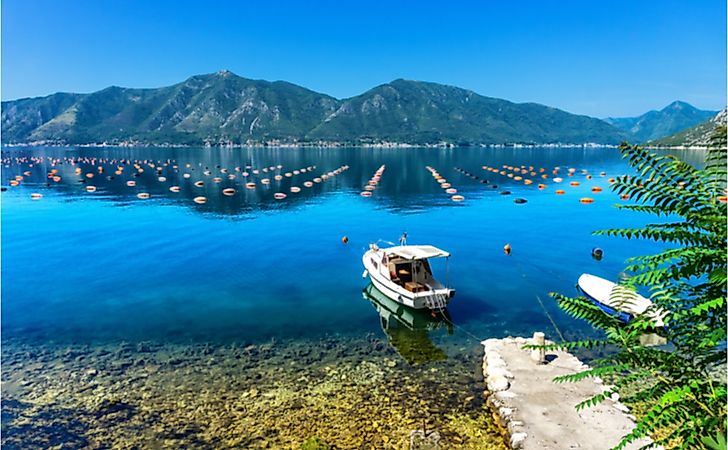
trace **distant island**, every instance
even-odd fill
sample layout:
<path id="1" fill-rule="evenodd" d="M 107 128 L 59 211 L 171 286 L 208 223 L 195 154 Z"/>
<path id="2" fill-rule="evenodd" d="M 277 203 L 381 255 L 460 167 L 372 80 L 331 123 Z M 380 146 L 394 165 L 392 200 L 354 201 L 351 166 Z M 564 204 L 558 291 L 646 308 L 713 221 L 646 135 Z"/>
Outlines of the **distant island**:
<path id="1" fill-rule="evenodd" d="M 669 135 L 695 125 L 716 114 L 711 111 L 700 111 L 683 102 L 676 102 L 661 112 L 648 112 L 647 117 L 605 120 L 571 113 L 535 103 L 519 103 L 483 96 L 469 90 L 435 83 L 399 79 L 376 87 L 360 95 L 346 99 L 339 99 L 286 82 L 245 79 L 225 70 L 213 74 L 197 75 L 172 86 L 149 89 L 111 87 L 89 94 L 58 93 L 38 98 L 29 98 L 2 102 L 2 144 L 157 146 L 358 146 L 381 147 L 433 146 L 442 147 L 469 146 L 513 146 L 546 145 L 559 146 L 614 145 L 626 140 L 639 142 Z"/>

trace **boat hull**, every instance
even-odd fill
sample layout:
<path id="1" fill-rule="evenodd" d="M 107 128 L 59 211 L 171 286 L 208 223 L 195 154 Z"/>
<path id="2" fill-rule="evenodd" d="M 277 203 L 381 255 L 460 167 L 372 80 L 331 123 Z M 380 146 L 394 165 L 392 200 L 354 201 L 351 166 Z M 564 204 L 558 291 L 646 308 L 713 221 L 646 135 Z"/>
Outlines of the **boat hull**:
<path id="1" fill-rule="evenodd" d="M 577 283 L 577 288 L 593 303 L 608 314 L 612 315 L 622 322 L 627 323 L 633 320 L 636 315 L 644 313 L 650 308 L 653 308 L 650 300 L 638 294 L 633 294 L 633 297 L 629 303 L 619 304 L 614 304 L 615 300 L 612 300 L 612 293 L 618 286 L 617 284 L 605 279 L 589 274 L 582 274 Z M 667 313 L 659 309 L 648 313 L 655 327 L 659 328 L 664 326 L 663 320 Z"/>
<path id="2" fill-rule="evenodd" d="M 388 279 L 379 270 L 379 268 L 372 265 L 371 261 L 377 259 L 381 259 L 381 256 L 370 249 L 364 255 L 362 259 L 366 272 L 372 283 L 378 290 L 389 298 L 408 307 L 415 309 L 441 309 L 447 306 L 454 295 L 455 290 L 446 288 L 417 293 L 411 292 Z M 432 296 L 437 296 L 439 300 L 439 307 L 435 308 L 431 308 L 432 302 Z"/>

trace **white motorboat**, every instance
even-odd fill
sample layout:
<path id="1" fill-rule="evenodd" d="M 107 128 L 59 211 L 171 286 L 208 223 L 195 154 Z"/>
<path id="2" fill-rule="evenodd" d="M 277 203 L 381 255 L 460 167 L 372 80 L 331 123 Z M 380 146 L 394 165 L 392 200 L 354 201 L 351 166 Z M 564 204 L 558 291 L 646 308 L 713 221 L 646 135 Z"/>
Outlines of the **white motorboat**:
<path id="1" fill-rule="evenodd" d="M 616 316 L 621 322 L 629 322 L 636 316 L 646 313 L 656 328 L 664 327 L 664 322 L 667 312 L 654 306 L 652 301 L 621 286 L 608 280 L 589 274 L 582 274 L 578 280 L 578 288 L 594 303 L 607 313 Z"/>
<path id="2" fill-rule="evenodd" d="M 380 248 L 375 244 L 371 244 L 369 250 L 364 253 L 363 260 L 365 270 L 363 277 L 369 276 L 372 282 L 382 294 L 402 304 L 415 309 L 432 309 L 437 310 L 446 307 L 450 300 L 455 295 L 455 290 L 445 286 L 434 278 L 429 262 L 429 258 L 449 258 L 449 253 L 430 245 L 403 245 L 386 248 Z"/>

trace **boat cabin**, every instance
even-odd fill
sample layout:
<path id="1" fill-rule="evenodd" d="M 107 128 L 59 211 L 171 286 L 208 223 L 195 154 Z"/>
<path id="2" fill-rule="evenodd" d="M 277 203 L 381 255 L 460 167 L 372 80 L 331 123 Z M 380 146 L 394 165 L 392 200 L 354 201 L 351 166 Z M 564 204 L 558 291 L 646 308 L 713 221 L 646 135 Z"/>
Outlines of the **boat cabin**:
<path id="1" fill-rule="evenodd" d="M 431 246 L 401 246 L 387 249 L 382 256 L 381 264 L 386 267 L 391 281 L 401 286 L 410 292 L 424 292 L 439 288 L 441 284 L 435 280 L 428 259 L 432 257 L 448 257 L 448 253 Z"/>

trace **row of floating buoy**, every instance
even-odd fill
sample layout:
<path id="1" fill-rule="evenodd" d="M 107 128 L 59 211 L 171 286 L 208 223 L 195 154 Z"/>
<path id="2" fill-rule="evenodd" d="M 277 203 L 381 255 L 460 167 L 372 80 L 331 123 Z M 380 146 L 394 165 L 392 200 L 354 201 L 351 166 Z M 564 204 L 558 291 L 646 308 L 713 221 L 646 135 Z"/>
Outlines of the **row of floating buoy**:
<path id="1" fill-rule="evenodd" d="M 546 173 L 546 169 L 542 167 L 537 169 L 533 166 L 524 166 L 518 167 L 505 164 L 500 169 L 486 165 L 482 166 L 483 169 L 512 179 L 515 181 L 522 181 L 527 185 L 533 184 L 533 180 L 529 178 L 524 178 L 518 174 L 534 176 L 540 175 L 541 179 L 548 180 L 550 176 Z M 550 172 L 555 176 L 550 180 L 556 183 L 561 183 L 565 180 L 558 175 L 562 168 L 557 166 Z M 586 204 L 593 203 L 594 199 L 590 197 L 582 197 L 579 202 Z M 567 176 L 573 176 L 577 173 L 577 168 L 567 168 Z M 593 186 L 590 190 L 594 193 L 599 193 L 603 192 L 603 188 L 599 186 Z M 583 169 L 579 172 L 588 179 L 593 179 L 587 170 Z M 555 189 L 555 195 L 563 195 L 567 192 L 563 189 Z M 571 181 L 568 186 L 577 187 L 582 184 L 578 181 Z M 537 184 L 537 189 L 542 190 L 548 186 L 543 182 Z M 605 177 L 607 173 L 603 171 L 599 173 L 599 177 Z M 607 180 L 610 184 L 615 182 L 615 178 L 610 178 Z M 630 197 L 623 195 L 619 197 L 625 200 Z"/>
<path id="2" fill-rule="evenodd" d="M 371 197 L 373 192 L 376 188 L 378 184 L 381 179 L 382 175 L 386 168 L 386 166 L 382 165 L 377 170 L 370 179 L 364 187 L 364 190 L 359 194 L 363 197 Z"/>
<path id="3" fill-rule="evenodd" d="M 147 169 L 157 170 L 157 180 L 161 183 L 167 182 L 168 178 L 162 172 L 165 167 L 170 165 L 176 172 L 181 167 L 174 160 L 168 160 L 164 163 L 147 160 L 112 160 L 97 158 L 58 158 L 52 160 L 51 166 L 66 164 L 74 166 L 73 171 L 80 178 L 79 182 L 86 183 L 86 180 L 93 180 L 97 175 L 102 174 L 109 168 L 98 164 L 112 164 L 111 171 L 118 175 L 123 175 L 126 168 L 132 168 L 129 173 L 136 177 Z M 274 174 L 276 169 L 282 169 L 282 165 L 266 167 L 258 169 L 250 166 L 240 167 L 231 170 L 217 165 L 221 175 L 226 175 L 230 181 L 236 178 L 233 172 L 239 172 L 246 177 L 253 175 L 269 173 Z M 272 177 L 277 181 L 304 173 L 312 172 L 316 166 L 308 166 L 281 174 L 276 174 Z M 310 187 L 340 173 L 349 166 L 343 166 L 335 170 L 317 177 L 312 181 L 305 181 L 304 186 Z M 56 183 L 61 181 L 58 169 L 54 168 L 48 172 L 48 177 L 53 178 Z M 27 171 L 13 180 L 13 185 L 18 185 L 24 178 L 32 175 L 31 171 Z M 188 171 L 183 174 L 183 178 L 191 178 L 191 172 L 196 169 L 189 163 L 183 166 Z M 221 190 L 224 196 L 233 196 L 237 193 L 234 188 L 228 187 Z M 49 161 L 41 157 L 32 159 L 31 166 Z M 140 192 L 135 195 L 140 199 L 148 199 L 152 195 L 147 192 Z M 208 200 L 203 196 L 198 196 L 193 199 L 194 203 L 203 204 Z M 204 167 L 202 174 L 209 177 L 216 174 L 208 167 Z M 88 184 L 84 188 L 86 192 L 96 192 L 98 187 Z M 180 186 L 175 185 L 169 187 L 169 191 L 175 193 L 181 192 Z M 138 182 L 132 179 L 125 182 L 128 187 L 136 187 Z M 223 181 L 223 176 L 215 176 L 210 180 L 214 183 L 219 183 Z M 199 180 L 192 184 L 200 188 L 205 186 L 205 181 Z M 251 190 L 257 186 L 252 180 L 244 185 Z M 270 184 L 270 179 L 264 178 L 258 181 L 264 185 Z M 19 159 L 14 161 L 7 160 L 8 163 L 24 163 L 26 159 Z M 301 188 L 294 186 L 289 189 L 294 193 L 300 192 Z M 93 166 L 90 170 L 76 165 L 89 164 Z M 280 199 L 285 198 L 286 194 L 276 193 L 275 198 Z M 42 198 L 40 194 L 30 196 L 35 200 Z M 114 176 L 105 176 L 110 180 Z M 198 164 L 202 169 L 202 163 Z"/>
<path id="4" fill-rule="evenodd" d="M 482 178 L 481 180 L 480 176 L 474 174 L 462 168 L 458 167 L 454 167 L 454 170 L 478 182 L 482 184 L 487 184 L 490 188 L 495 189 L 499 188 L 497 187 L 499 186 L 495 184 L 491 184 L 488 179 Z"/>
<path id="5" fill-rule="evenodd" d="M 343 165 L 333 170 L 325 173 L 324 173 L 317 177 L 303 182 L 303 186 L 307 188 L 313 187 L 315 183 L 319 183 L 333 178 L 345 171 L 349 169 L 349 165 Z M 280 192 L 276 192 L 273 199 L 280 200 L 287 198 L 287 194 Z M 295 194 L 299 193 L 303 190 L 298 186 L 290 186 L 289 192 Z M 292 171 L 291 176 L 297 175 L 300 173 L 306 173 L 307 170 L 302 169 L 299 171 Z M 289 176 L 287 172 L 284 176 Z"/>
<path id="6" fill-rule="evenodd" d="M 430 172 L 432 176 L 435 180 L 445 192 L 446 194 L 451 195 L 450 199 L 455 202 L 461 202 L 465 200 L 465 197 L 457 193 L 457 189 L 452 186 L 446 179 L 439 174 L 437 170 L 430 166 L 426 166 L 426 169 Z"/>

